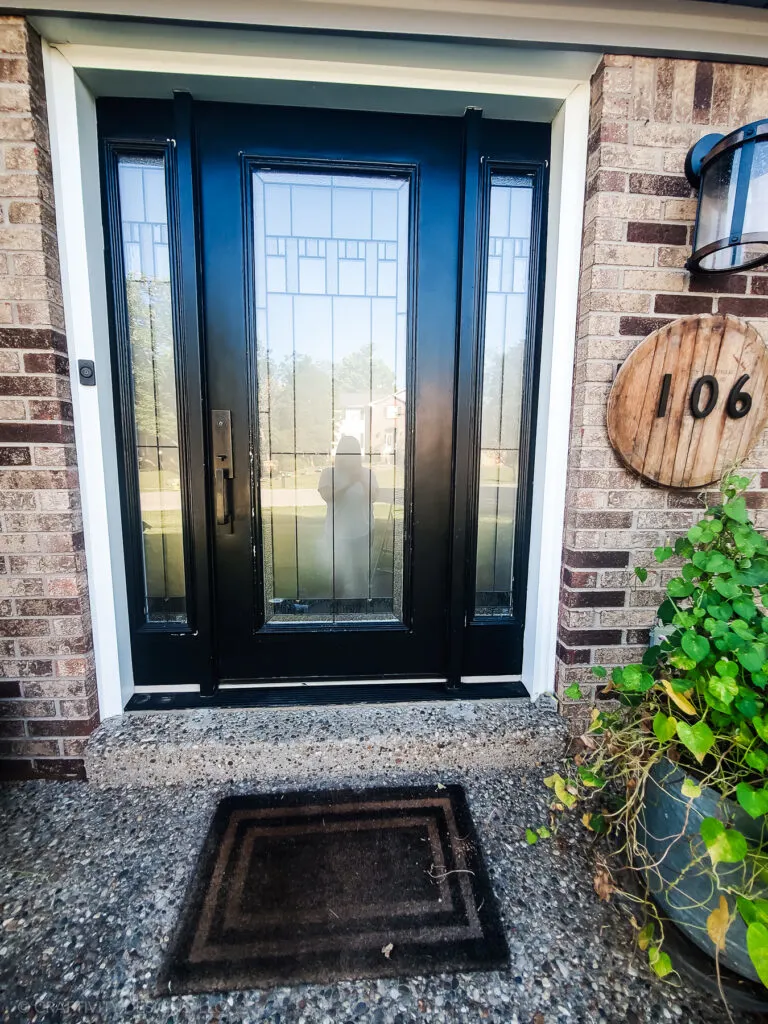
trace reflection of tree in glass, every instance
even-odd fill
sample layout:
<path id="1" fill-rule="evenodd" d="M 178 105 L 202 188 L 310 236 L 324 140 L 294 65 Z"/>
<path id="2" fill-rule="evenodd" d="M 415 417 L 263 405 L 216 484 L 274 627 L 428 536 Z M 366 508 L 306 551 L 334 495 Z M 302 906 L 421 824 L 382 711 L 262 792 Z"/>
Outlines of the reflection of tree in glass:
<path id="1" fill-rule="evenodd" d="M 128 317 L 131 347 L 134 394 L 134 411 L 138 446 L 155 446 L 176 448 L 178 441 L 175 384 L 174 347 L 170 281 L 133 278 L 126 282 Z M 154 452 L 140 452 L 140 459 L 152 458 L 152 464 L 143 468 L 157 468 Z"/>
<path id="2" fill-rule="evenodd" d="M 394 371 L 380 358 L 371 358 L 370 346 L 363 346 L 342 359 L 334 368 L 329 360 L 316 360 L 306 354 L 283 358 L 277 362 L 268 362 L 262 354 L 258 363 L 260 413 L 268 413 L 268 428 L 262 421 L 262 451 L 271 453 L 272 472 L 293 472 L 293 455 L 306 453 L 313 461 L 317 456 L 319 465 L 326 465 L 335 437 L 336 428 L 343 418 L 345 395 L 362 395 L 376 399 L 393 393 L 395 384 Z M 300 451 L 296 443 L 297 426 L 301 437 Z"/>

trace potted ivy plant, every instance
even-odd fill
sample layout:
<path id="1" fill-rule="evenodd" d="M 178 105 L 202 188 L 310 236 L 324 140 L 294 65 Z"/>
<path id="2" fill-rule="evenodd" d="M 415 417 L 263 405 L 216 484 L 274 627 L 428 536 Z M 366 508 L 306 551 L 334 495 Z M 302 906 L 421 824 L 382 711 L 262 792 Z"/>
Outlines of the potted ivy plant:
<path id="1" fill-rule="evenodd" d="M 601 897 L 623 888 L 617 880 L 628 871 L 645 882 L 641 890 L 629 886 L 633 909 L 641 905 L 645 912 L 637 921 L 638 941 L 655 973 L 662 978 L 675 970 L 665 946 L 665 921 L 673 920 L 692 942 L 713 956 L 719 980 L 721 965 L 768 987 L 768 613 L 768 541 L 751 523 L 744 495 L 749 479 L 731 474 L 722 484 L 722 501 L 709 509 L 687 535 L 653 553 L 661 565 L 677 557 L 679 568 L 666 584 L 666 598 L 657 613 L 664 627 L 640 663 L 614 669 L 605 689 L 611 701 L 594 710 L 582 745 L 565 777 L 558 773 L 544 780 L 553 793 L 553 811 L 580 808 L 586 829 L 611 837 L 610 856 L 601 862 L 595 885 Z M 526 830 L 529 844 L 552 833 L 550 827 Z M 577 682 L 565 690 L 568 699 L 583 698 Z M 648 580 L 648 569 L 634 569 L 640 585 Z M 606 679 L 605 668 L 593 667 L 595 677 Z"/>

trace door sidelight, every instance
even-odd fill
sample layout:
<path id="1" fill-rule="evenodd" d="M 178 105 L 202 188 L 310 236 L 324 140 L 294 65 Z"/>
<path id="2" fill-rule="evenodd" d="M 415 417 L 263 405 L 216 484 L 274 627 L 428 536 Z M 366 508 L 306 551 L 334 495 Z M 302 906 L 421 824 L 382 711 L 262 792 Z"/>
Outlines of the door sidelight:
<path id="1" fill-rule="evenodd" d="M 231 506 L 231 481 L 234 475 L 233 467 L 231 418 L 231 410 L 212 410 L 212 451 L 215 485 L 215 512 L 217 525 L 231 524 L 233 518 Z"/>

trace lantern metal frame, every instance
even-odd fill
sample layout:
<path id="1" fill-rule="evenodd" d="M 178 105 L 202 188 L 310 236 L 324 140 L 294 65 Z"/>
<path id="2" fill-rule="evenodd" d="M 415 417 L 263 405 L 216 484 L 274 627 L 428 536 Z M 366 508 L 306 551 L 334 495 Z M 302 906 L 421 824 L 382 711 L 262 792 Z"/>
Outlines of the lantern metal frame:
<path id="1" fill-rule="evenodd" d="M 768 118 L 749 123 L 724 136 L 720 134 L 708 134 L 698 141 L 688 152 L 685 163 L 685 175 L 692 187 L 698 190 L 710 164 L 729 150 L 743 149 L 743 156 L 739 163 L 736 179 L 736 190 L 730 228 L 728 234 L 693 251 L 685 265 L 689 271 L 711 274 L 733 273 L 753 268 L 768 262 L 768 209 L 766 213 L 766 227 L 760 231 L 744 233 L 743 228 L 755 147 L 759 142 L 768 146 Z M 712 253 L 736 248 L 745 245 L 760 245 L 764 247 L 764 253 L 748 261 L 734 265 L 709 269 L 701 267 L 701 262 Z M 693 238 L 694 244 L 697 236 L 701 206 L 701 195 L 699 195 Z"/>

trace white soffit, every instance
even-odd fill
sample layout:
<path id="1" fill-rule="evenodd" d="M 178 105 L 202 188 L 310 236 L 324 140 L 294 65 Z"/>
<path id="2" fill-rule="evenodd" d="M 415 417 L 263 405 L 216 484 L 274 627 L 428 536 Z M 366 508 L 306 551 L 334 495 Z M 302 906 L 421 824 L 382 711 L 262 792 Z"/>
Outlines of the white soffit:
<path id="1" fill-rule="evenodd" d="M 12 0 L 4 5 L 6 11 L 99 15 L 170 20 L 203 24 L 271 27 L 443 38 L 512 42 L 561 47 L 686 55 L 707 55 L 768 61 L 768 12 L 754 8 L 679 0 L 616 0 L 603 4 L 586 0 L 539 0 L 527 3 L 516 0 L 282 0 L 218 0 L 214 6 L 207 0 L 92 0 Z"/>

